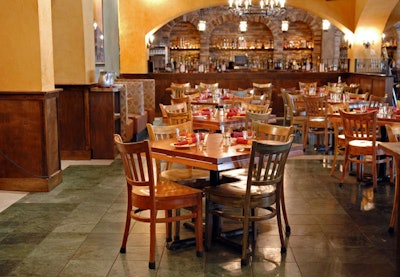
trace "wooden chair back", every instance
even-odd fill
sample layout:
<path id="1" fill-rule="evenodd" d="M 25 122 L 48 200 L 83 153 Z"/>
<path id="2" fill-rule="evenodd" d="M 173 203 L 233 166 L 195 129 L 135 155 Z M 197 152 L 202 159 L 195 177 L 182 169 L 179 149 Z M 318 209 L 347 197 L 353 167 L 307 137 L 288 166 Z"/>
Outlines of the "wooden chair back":
<path id="1" fill-rule="evenodd" d="M 247 111 L 246 113 L 245 126 L 245 130 L 252 129 L 256 128 L 255 127 L 255 122 L 268 123 L 269 118 L 271 114 L 272 113 L 255 113 Z"/>
<path id="2" fill-rule="evenodd" d="M 170 88 L 171 93 L 171 97 L 180 98 L 185 96 L 185 92 L 191 87 L 190 83 L 176 83 L 172 82 Z"/>
<path id="3" fill-rule="evenodd" d="M 294 132 L 294 127 L 292 126 L 286 126 L 274 125 L 266 123 L 257 122 L 256 121 L 254 131 L 255 129 L 257 139 L 262 140 L 270 140 L 284 142 L 288 141 L 290 136 L 295 133 Z"/>
<path id="4" fill-rule="evenodd" d="M 188 107 L 186 103 L 184 102 L 182 103 L 173 104 L 169 105 L 159 104 L 162 115 L 164 118 L 168 118 L 167 112 L 168 113 L 177 113 L 186 112 L 188 111 Z"/>
<path id="5" fill-rule="evenodd" d="M 304 97 L 304 101 L 306 113 L 307 118 L 314 117 L 327 117 L 328 108 L 327 105 L 327 97 L 325 96 L 311 96 L 305 95 Z"/>
<path id="6" fill-rule="evenodd" d="M 387 102 L 387 95 L 383 96 L 384 97 L 374 95 L 370 95 L 368 102 L 368 107 L 373 108 L 379 108 L 382 104 Z"/>
<path id="7" fill-rule="evenodd" d="M 346 112 L 342 110 L 339 110 L 342 119 L 345 137 L 347 141 L 356 140 L 365 140 L 372 141 L 374 146 L 376 141 L 377 131 L 377 121 L 376 117 L 377 111 L 371 111 L 363 113 L 354 113 Z"/>
<path id="8" fill-rule="evenodd" d="M 173 125 L 182 123 L 193 120 L 192 119 L 191 113 L 190 111 L 180 112 L 171 112 L 167 111 L 166 114 L 167 112 L 168 125 Z"/>

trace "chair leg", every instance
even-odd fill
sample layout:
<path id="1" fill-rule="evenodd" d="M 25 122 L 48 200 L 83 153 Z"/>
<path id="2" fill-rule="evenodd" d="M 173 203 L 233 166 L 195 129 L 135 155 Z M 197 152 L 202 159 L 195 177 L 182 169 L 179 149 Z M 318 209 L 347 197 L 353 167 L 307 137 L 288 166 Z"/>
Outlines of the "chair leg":
<path id="1" fill-rule="evenodd" d="M 213 229 L 213 217 L 211 213 L 211 205 L 212 205 L 210 200 L 206 199 L 205 218 L 205 250 L 207 251 L 211 250 L 212 231 Z"/>
<path id="2" fill-rule="evenodd" d="M 397 180 L 398 176 L 396 174 L 395 181 L 395 189 L 393 206 L 392 211 L 389 228 L 389 233 L 393 233 L 394 232 L 395 222 L 396 224 L 397 211 L 398 203 L 400 199 L 400 189 L 397 184 Z"/>
<path id="3" fill-rule="evenodd" d="M 155 261 L 155 254 L 156 234 L 156 211 L 151 211 L 150 220 L 150 244 L 149 263 L 149 269 L 154 269 L 156 268 Z"/>
<path id="4" fill-rule="evenodd" d="M 123 241 L 120 249 L 120 253 L 126 253 L 126 246 L 129 233 L 131 220 L 130 211 L 131 210 L 128 210 L 126 218 L 125 228 L 124 232 Z"/>
<path id="5" fill-rule="evenodd" d="M 197 257 L 202 257 L 203 255 L 203 233 L 202 214 L 202 196 L 200 193 L 197 198 L 197 202 L 198 204 L 196 207 L 196 215 L 195 226 L 196 246 L 196 251 Z"/>
<path id="6" fill-rule="evenodd" d="M 379 165 L 377 164 L 377 160 L 376 155 L 373 155 L 372 160 L 372 166 L 373 188 L 375 191 L 377 188 L 377 176 L 378 172 L 377 168 Z"/>
<path id="7" fill-rule="evenodd" d="M 249 238 L 249 214 L 248 210 L 247 212 L 245 212 L 243 223 L 243 231 L 242 244 L 242 248 L 241 265 L 244 266 L 248 264 L 249 260 L 248 240 Z"/>
<path id="8" fill-rule="evenodd" d="M 282 186 L 280 198 L 282 211 L 285 223 L 285 230 L 286 236 L 289 236 L 291 232 L 291 229 L 289 224 L 287 215 L 285 202 L 284 191 L 283 180 L 282 182 Z"/>
<path id="9" fill-rule="evenodd" d="M 338 153 L 338 147 L 337 142 L 335 142 L 334 149 L 334 156 L 331 167 L 331 171 L 330 175 L 333 176 L 334 176 L 334 174 L 336 166 Z"/>
<path id="10" fill-rule="evenodd" d="M 303 144 L 303 150 L 305 151 L 307 146 L 308 140 L 308 128 L 305 124 L 305 128 L 303 128 L 304 132 L 303 130 L 303 136 L 302 140 Z"/>
<path id="11" fill-rule="evenodd" d="M 340 187 L 343 186 L 345 176 L 348 164 L 348 152 L 347 148 L 346 148 L 344 156 L 343 167 L 339 185 Z"/>
<path id="12" fill-rule="evenodd" d="M 281 197 L 280 195 L 277 199 L 276 204 L 276 213 L 278 228 L 281 244 L 281 253 L 286 253 L 286 247 L 285 240 L 283 234 L 282 226 L 281 213 L 281 204 L 280 199 L 281 201 Z M 279 192 L 281 192 L 282 189 L 281 188 Z"/>
<path id="13" fill-rule="evenodd" d="M 176 221 L 175 224 L 175 230 L 174 241 L 179 241 L 180 239 L 180 221 Z M 175 210 L 176 216 L 180 216 L 180 211 L 181 213 L 180 209 L 177 209 Z"/>
<path id="14" fill-rule="evenodd" d="M 166 241 L 167 243 L 172 241 L 172 224 L 171 222 L 167 222 L 166 225 Z M 172 217 L 172 211 L 170 210 L 166 210 L 165 212 L 165 216 L 168 217 Z"/>

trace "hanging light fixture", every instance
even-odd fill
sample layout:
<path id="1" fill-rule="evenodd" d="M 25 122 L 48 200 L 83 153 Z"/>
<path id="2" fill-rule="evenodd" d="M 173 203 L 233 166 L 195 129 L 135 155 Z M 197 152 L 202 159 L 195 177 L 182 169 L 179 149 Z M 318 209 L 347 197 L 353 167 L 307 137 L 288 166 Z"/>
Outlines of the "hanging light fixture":
<path id="1" fill-rule="evenodd" d="M 242 33 L 247 31 L 247 21 L 240 21 L 239 26 L 240 33 L 241 31 Z"/>
<path id="2" fill-rule="evenodd" d="M 286 0 L 260 0 L 258 6 L 252 4 L 252 0 L 228 0 L 229 10 L 234 13 L 238 15 L 243 15 L 256 14 L 278 16 L 284 14 L 286 10 L 285 5 Z"/>
<path id="3" fill-rule="evenodd" d="M 330 27 L 331 24 L 329 20 L 325 19 L 322 19 L 322 27 L 323 31 L 327 31 Z"/>
<path id="4" fill-rule="evenodd" d="M 289 21 L 287 20 L 282 20 L 281 24 L 281 28 L 282 32 L 284 32 L 288 31 L 289 25 Z"/>

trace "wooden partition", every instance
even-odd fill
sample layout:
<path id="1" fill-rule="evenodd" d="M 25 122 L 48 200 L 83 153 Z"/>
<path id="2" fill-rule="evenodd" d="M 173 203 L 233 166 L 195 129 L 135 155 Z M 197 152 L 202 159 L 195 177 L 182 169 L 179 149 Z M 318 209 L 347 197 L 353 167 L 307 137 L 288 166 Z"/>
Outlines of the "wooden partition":
<path id="1" fill-rule="evenodd" d="M 58 96 L 59 90 L 44 92 L 0 92 L 0 155 L 0 190 L 7 190 L 30 191 L 48 191 L 58 185 L 62 180 L 60 157 L 58 125 Z"/>
<path id="2" fill-rule="evenodd" d="M 343 72 L 302 72 L 280 71 L 261 71 L 257 72 L 245 71 L 231 71 L 233 72 L 213 73 L 160 73 L 138 74 L 122 74 L 121 78 L 146 78 L 155 79 L 156 93 L 156 100 L 155 107 L 157 116 L 162 116 L 159 107 L 159 103 L 170 104 L 170 96 L 166 89 L 170 86 L 171 82 L 182 83 L 190 82 L 192 86 L 201 82 L 208 83 L 219 83 L 219 88 L 227 88 L 236 90 L 240 88 L 251 88 L 253 83 L 273 83 L 273 94 L 272 98 L 273 102 L 273 112 L 279 116 L 283 116 L 283 103 L 280 91 L 281 88 L 287 88 L 298 87 L 299 82 L 317 82 L 319 86 L 323 86 L 330 82 L 337 82 L 340 75 L 342 82 L 351 83 L 360 83 L 362 91 L 366 90 L 375 95 L 387 94 L 391 97 L 393 82 L 393 77 L 376 74 L 358 74 Z"/>

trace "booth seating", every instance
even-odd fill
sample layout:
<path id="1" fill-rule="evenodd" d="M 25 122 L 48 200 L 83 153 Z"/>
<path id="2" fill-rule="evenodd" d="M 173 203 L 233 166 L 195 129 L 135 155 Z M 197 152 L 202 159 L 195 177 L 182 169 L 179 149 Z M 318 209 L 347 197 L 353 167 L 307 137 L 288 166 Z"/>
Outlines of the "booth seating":
<path id="1" fill-rule="evenodd" d="M 146 125 L 148 123 L 153 123 L 155 116 L 155 81 L 152 79 L 117 79 L 114 83 L 123 85 L 120 90 L 121 136 L 125 142 L 132 141 L 138 141 L 146 137 L 147 132 Z"/>

